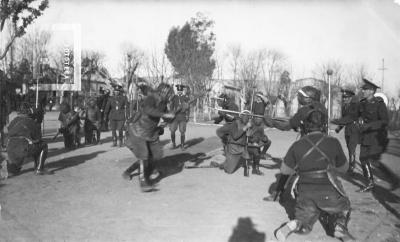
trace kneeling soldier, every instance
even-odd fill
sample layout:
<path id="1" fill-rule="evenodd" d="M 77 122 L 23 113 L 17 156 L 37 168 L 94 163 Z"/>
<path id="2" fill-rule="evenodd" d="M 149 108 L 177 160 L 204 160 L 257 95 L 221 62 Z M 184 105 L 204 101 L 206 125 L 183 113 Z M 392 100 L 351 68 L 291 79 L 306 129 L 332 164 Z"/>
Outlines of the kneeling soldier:
<path id="1" fill-rule="evenodd" d="M 354 239 L 348 231 L 347 227 L 350 211 L 350 202 L 344 191 L 341 183 L 337 178 L 336 172 L 346 173 L 349 165 L 339 141 L 335 138 L 324 134 L 325 114 L 318 110 L 312 110 L 307 114 L 307 118 L 304 121 L 304 136 L 293 144 L 288 151 L 281 166 L 281 174 L 290 175 L 296 173 L 295 181 L 291 191 L 297 195 L 295 210 L 295 219 L 288 222 L 283 226 L 275 231 L 275 237 L 280 241 L 285 241 L 287 237 L 293 232 L 304 234 L 310 233 L 314 224 L 318 219 L 322 213 L 327 213 L 332 219 L 335 237 L 343 241 L 352 241 Z"/>
<path id="2" fill-rule="evenodd" d="M 7 169 L 9 173 L 16 175 L 20 172 L 25 158 L 32 157 L 34 158 L 35 174 L 39 175 L 50 174 L 44 167 L 46 158 L 47 158 L 48 147 L 47 143 L 42 140 L 40 125 L 31 118 L 32 112 L 32 108 L 28 104 L 24 103 L 18 116 L 11 121 L 8 128 L 9 130 L 9 140 L 7 150 L 8 158 L 7 165 Z"/>

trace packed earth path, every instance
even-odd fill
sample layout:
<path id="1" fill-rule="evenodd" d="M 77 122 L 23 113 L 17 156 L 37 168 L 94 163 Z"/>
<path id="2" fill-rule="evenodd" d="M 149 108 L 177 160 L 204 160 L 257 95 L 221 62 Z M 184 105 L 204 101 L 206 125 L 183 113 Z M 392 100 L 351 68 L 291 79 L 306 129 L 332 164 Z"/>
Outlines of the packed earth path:
<path id="1" fill-rule="evenodd" d="M 215 130 L 219 127 L 211 124 L 189 124 L 187 130 L 187 147 L 184 151 L 177 149 L 172 150 L 167 128 L 161 139 L 164 149 L 164 158 L 157 164 L 164 175 L 154 192 L 142 193 L 139 187 L 137 174 L 129 181 L 122 179 L 121 174 L 136 159 L 126 147 L 111 147 L 111 132 L 102 133 L 103 144 L 84 147 L 67 152 L 63 147 L 62 137 L 53 140 L 57 125 L 57 113 L 47 113 L 45 117 L 45 138 L 49 143 L 49 156 L 46 167 L 54 174 L 45 176 L 35 176 L 33 172 L 33 162 L 27 163 L 19 175 L 0 182 L 1 219 L 0 224 L 0 241 L 186 241 L 274 241 L 274 230 L 289 219 L 285 209 L 279 202 L 268 202 L 263 200 L 276 182 L 276 175 L 279 171 L 279 163 L 289 147 L 297 138 L 297 133 L 267 129 L 266 133 L 273 142 L 268 153 L 274 158 L 262 161 L 264 176 L 251 175 L 244 178 L 242 168 L 230 176 L 217 168 L 209 168 L 210 161 L 223 162 L 221 143 L 215 135 Z M 382 241 L 389 242 L 400 241 L 400 189 L 393 189 L 388 182 L 387 175 L 375 169 L 377 173 L 378 185 L 372 193 L 355 193 L 363 180 L 360 174 L 353 177 L 344 177 L 343 182 L 352 204 L 352 212 L 348 230 L 360 241 Z M 310 235 L 292 235 L 287 241 L 339 241 L 327 235 L 318 221 Z M 341 139 L 343 145 L 343 134 L 333 134 Z M 358 174 L 361 168 L 357 167 Z"/>

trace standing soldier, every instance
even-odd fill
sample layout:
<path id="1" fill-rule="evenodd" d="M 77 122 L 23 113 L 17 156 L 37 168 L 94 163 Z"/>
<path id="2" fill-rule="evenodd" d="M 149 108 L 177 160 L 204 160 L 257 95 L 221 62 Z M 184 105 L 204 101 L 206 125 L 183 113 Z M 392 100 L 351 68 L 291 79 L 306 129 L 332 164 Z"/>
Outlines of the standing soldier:
<path id="1" fill-rule="evenodd" d="M 177 89 L 177 94 L 172 97 L 171 103 L 170 107 L 171 111 L 175 113 L 175 118 L 170 125 L 171 136 L 172 146 L 174 150 L 176 147 L 175 137 L 175 133 L 179 126 L 180 138 L 180 142 L 181 140 L 180 146 L 182 150 L 184 150 L 185 136 L 186 129 L 187 123 L 189 116 L 189 96 L 183 93 L 185 86 L 183 85 L 176 85 Z"/>
<path id="2" fill-rule="evenodd" d="M 339 133 L 342 128 L 345 127 L 345 138 L 348 151 L 349 159 L 349 172 L 353 172 L 356 165 L 355 153 L 357 145 L 359 142 L 358 114 L 359 110 L 359 103 L 358 99 L 355 94 L 352 90 L 342 89 L 342 117 L 339 119 L 333 120 L 332 123 L 340 125 L 335 129 L 336 133 Z"/>
<path id="3" fill-rule="evenodd" d="M 173 119 L 175 114 L 171 113 L 167 113 L 167 104 L 173 94 L 173 88 L 169 85 L 165 83 L 161 83 L 154 92 L 149 93 L 143 102 L 142 109 L 139 111 L 140 115 L 135 115 L 134 119 L 129 122 L 127 132 L 126 146 L 129 148 L 139 161 L 139 166 L 140 170 L 139 179 L 141 188 L 144 192 L 152 190 L 153 185 L 150 179 L 150 175 L 155 171 L 154 162 L 162 158 L 163 153 L 159 138 L 159 135 L 163 133 L 163 128 L 159 126 L 160 118 Z M 135 162 L 123 173 L 123 177 L 127 177 L 133 170 L 137 169 L 137 162 Z"/>
<path id="4" fill-rule="evenodd" d="M 95 144 L 99 144 L 100 142 L 101 130 L 101 113 L 99 109 L 96 104 L 96 100 L 92 98 L 93 99 L 90 99 L 88 103 L 88 107 L 86 109 L 86 117 L 84 129 L 85 133 L 85 141 L 88 145 L 93 143 L 94 132 L 96 132 L 96 135 Z"/>
<path id="5" fill-rule="evenodd" d="M 271 144 L 271 142 L 265 134 L 264 131 L 264 127 L 263 123 L 262 118 L 256 117 L 249 122 L 252 122 L 252 126 L 249 130 L 247 136 L 248 134 L 248 151 L 251 158 L 253 162 L 252 165 L 252 174 L 259 175 L 263 175 L 259 168 L 260 162 L 261 157 L 265 148 L 268 149 Z M 260 149 L 263 148 L 263 150 Z"/>
<path id="6" fill-rule="evenodd" d="M 266 115 L 265 111 L 269 104 L 270 103 L 267 97 L 264 96 L 262 92 L 257 92 L 256 95 L 255 99 L 253 103 L 252 110 L 253 114 L 259 115 L 263 116 Z M 263 132 L 264 137 L 260 140 L 262 144 L 262 149 L 260 154 L 260 158 L 266 159 L 267 154 L 267 150 L 268 150 L 271 144 L 271 140 L 269 140 L 267 135 Z M 254 119 L 257 126 L 261 126 L 263 130 L 264 128 L 264 123 L 257 118 L 255 119 Z"/>
<path id="7" fill-rule="evenodd" d="M 105 108 L 105 116 L 108 116 L 110 123 L 110 127 L 112 131 L 112 138 L 113 142 L 112 147 L 117 146 L 117 140 L 119 140 L 119 146 L 122 147 L 123 145 L 123 131 L 124 125 L 126 118 L 126 113 L 128 109 L 128 101 L 126 97 L 122 95 L 122 86 L 117 86 L 114 90 L 114 95 L 108 99 L 107 104 Z M 117 129 L 119 135 L 117 138 Z"/>
<path id="8" fill-rule="evenodd" d="M 32 118 L 39 124 L 40 128 L 43 121 L 45 112 L 43 102 L 45 103 L 46 102 L 45 99 L 42 99 L 38 97 L 38 104 L 36 108 L 36 96 L 35 85 L 31 84 L 27 93 L 24 97 L 23 100 L 23 102 L 27 103 L 32 107 L 33 111 Z"/>
<path id="9" fill-rule="evenodd" d="M 47 158 L 48 147 L 47 143 L 43 141 L 40 129 L 40 125 L 32 119 L 33 111 L 29 104 L 23 103 L 21 107 L 19 115 L 10 122 L 9 127 L 9 140 L 7 149 L 8 159 L 7 169 L 9 173 L 16 175 L 20 172 L 25 158 L 32 157 L 34 158 L 35 175 L 51 174 L 44 167 L 46 158 Z"/>
<path id="10" fill-rule="evenodd" d="M 351 208 L 350 203 L 335 172 L 345 173 L 348 168 L 348 163 L 340 143 L 338 139 L 326 135 L 325 130 L 326 114 L 318 110 L 310 110 L 303 121 L 304 125 L 303 132 L 304 136 L 293 144 L 289 149 L 281 165 L 281 174 L 290 175 L 296 173 L 296 178 L 291 190 L 296 195 L 295 218 L 287 223 L 283 226 L 275 231 L 275 237 L 280 241 L 285 241 L 287 237 L 293 232 L 303 234 L 307 234 L 311 232 L 314 224 L 318 219 L 322 213 L 330 214 L 333 219 L 334 236 L 342 241 L 354 241 L 352 235 L 348 232 L 347 225 Z"/>
<path id="11" fill-rule="evenodd" d="M 105 111 L 106 105 L 110 96 L 110 92 L 107 88 L 106 90 L 100 90 L 104 93 L 100 93 L 101 95 L 98 100 L 98 106 L 100 110 L 101 114 L 101 118 L 102 122 L 101 127 L 102 131 L 108 131 L 108 121 L 109 123 L 108 117 L 105 113 Z"/>
<path id="12" fill-rule="evenodd" d="M 361 145 L 360 152 L 360 161 L 364 176 L 368 181 L 367 185 L 359 190 L 359 192 L 365 192 L 371 190 L 374 186 L 374 180 L 371 167 L 371 162 L 377 162 L 385 149 L 388 142 L 388 138 L 387 127 L 389 122 L 388 111 L 383 99 L 379 97 L 375 97 L 374 95 L 378 86 L 366 79 L 363 79 L 364 84 L 361 88 L 362 90 L 363 98 L 360 102 L 360 110 L 359 108 L 360 122 Z"/>

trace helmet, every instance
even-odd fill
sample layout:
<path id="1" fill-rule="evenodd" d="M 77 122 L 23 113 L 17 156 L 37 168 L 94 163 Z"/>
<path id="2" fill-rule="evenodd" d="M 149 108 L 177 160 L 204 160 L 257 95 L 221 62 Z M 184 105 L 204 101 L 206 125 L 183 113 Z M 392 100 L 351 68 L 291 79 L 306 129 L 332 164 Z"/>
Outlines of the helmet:
<path id="1" fill-rule="evenodd" d="M 306 118 L 303 121 L 304 129 L 304 133 L 306 134 L 313 131 L 318 131 L 325 132 L 327 123 L 326 122 L 327 118 L 325 113 L 322 110 L 318 109 L 312 109 L 306 114 Z"/>
<path id="2" fill-rule="evenodd" d="M 170 100 L 169 99 L 173 94 L 173 88 L 169 85 L 165 83 L 161 83 L 157 88 L 157 92 L 158 92 L 162 99 L 166 100 Z"/>
<path id="3" fill-rule="evenodd" d="M 300 88 L 298 91 L 298 99 L 300 104 L 302 105 L 306 105 L 311 103 L 314 101 L 320 102 L 321 94 L 321 92 L 317 89 L 311 86 L 307 86 Z"/>

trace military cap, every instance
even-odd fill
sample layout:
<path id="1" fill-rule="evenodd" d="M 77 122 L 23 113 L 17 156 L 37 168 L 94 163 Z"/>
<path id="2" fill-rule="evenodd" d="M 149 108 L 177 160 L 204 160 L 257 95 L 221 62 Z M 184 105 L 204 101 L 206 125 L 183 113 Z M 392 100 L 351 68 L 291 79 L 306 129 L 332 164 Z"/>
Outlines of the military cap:
<path id="1" fill-rule="evenodd" d="M 363 79 L 364 84 L 361 87 L 361 89 L 366 90 L 375 90 L 379 88 L 380 87 L 376 85 L 370 81 L 364 78 Z"/>
<path id="2" fill-rule="evenodd" d="M 177 89 L 177 91 L 183 91 L 183 90 L 185 87 L 185 85 L 184 85 L 179 84 L 175 85 Z"/>
<path id="3" fill-rule="evenodd" d="M 122 92 L 123 91 L 123 87 L 121 85 L 117 85 L 114 87 L 114 91 L 118 91 Z"/>
<path id="4" fill-rule="evenodd" d="M 355 95 L 355 94 L 352 90 L 346 89 L 341 89 L 342 95 L 342 97 L 351 97 Z"/>

